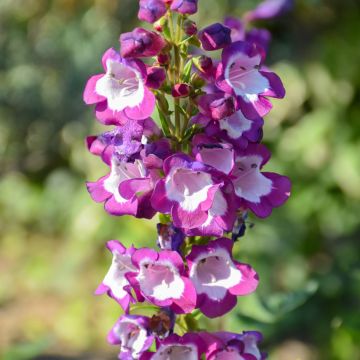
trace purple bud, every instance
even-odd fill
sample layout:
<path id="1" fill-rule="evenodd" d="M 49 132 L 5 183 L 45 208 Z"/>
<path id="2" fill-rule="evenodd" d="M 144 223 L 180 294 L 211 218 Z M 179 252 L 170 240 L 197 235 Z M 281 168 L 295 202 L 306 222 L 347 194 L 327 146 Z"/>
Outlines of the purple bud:
<path id="1" fill-rule="evenodd" d="M 190 36 L 195 35 L 197 32 L 197 26 L 195 22 L 191 20 L 187 19 L 184 23 L 183 25 L 183 29 L 186 34 Z"/>
<path id="2" fill-rule="evenodd" d="M 174 11 L 178 12 L 182 14 L 194 14 L 197 12 L 198 8 L 198 0 L 174 0 L 171 5 L 171 10 Z"/>
<path id="3" fill-rule="evenodd" d="M 169 64 L 171 59 L 169 54 L 162 53 L 157 56 L 157 62 L 161 65 L 167 65 Z"/>
<path id="4" fill-rule="evenodd" d="M 140 20 L 152 23 L 156 22 L 159 19 L 166 14 L 167 9 L 165 3 L 161 0 L 140 0 L 140 8 L 138 13 L 138 17 Z"/>
<path id="5" fill-rule="evenodd" d="M 181 229 L 179 229 L 173 226 L 173 224 L 157 224 L 158 236 L 158 246 L 163 250 L 168 250 L 179 251 L 180 248 L 185 238 L 185 236 Z"/>
<path id="6" fill-rule="evenodd" d="M 268 30 L 264 29 L 257 29 L 255 28 L 251 30 L 246 34 L 246 41 L 253 43 L 260 46 L 261 47 L 267 52 L 272 38 L 271 34 Z"/>
<path id="7" fill-rule="evenodd" d="M 233 114 L 236 110 L 235 105 L 235 100 L 232 96 L 228 96 L 221 93 L 215 94 L 208 94 L 201 96 L 198 102 L 200 112 L 204 115 L 209 117 L 215 120 L 220 120 Z"/>
<path id="8" fill-rule="evenodd" d="M 159 89 L 162 85 L 166 78 L 166 74 L 164 68 L 154 66 L 152 67 L 147 68 L 147 75 L 146 86 L 153 89 Z"/>
<path id="9" fill-rule="evenodd" d="M 120 36 L 121 56 L 125 58 L 130 57 L 134 58 L 154 56 L 158 54 L 166 45 L 165 40 L 161 36 L 154 32 L 149 31 L 142 28 L 136 28 L 131 32 L 125 33 Z"/>
<path id="10" fill-rule="evenodd" d="M 214 24 L 209 26 L 200 31 L 199 35 L 199 39 L 201 42 L 204 49 L 208 51 L 212 51 L 220 49 L 225 47 L 231 44 L 232 40 L 231 39 L 231 29 L 219 23 Z"/>
<path id="11" fill-rule="evenodd" d="M 213 67 L 213 62 L 211 58 L 203 55 L 203 56 L 200 57 L 198 63 L 197 62 L 199 70 L 203 72 L 203 73 L 207 73 L 211 71 L 212 71 Z"/>
<path id="12" fill-rule="evenodd" d="M 230 28 L 231 30 L 231 34 L 232 42 L 241 41 L 243 41 L 245 36 L 245 28 L 244 24 L 240 19 L 232 17 L 226 17 L 224 23 L 224 25 Z"/>
<path id="13" fill-rule="evenodd" d="M 175 84 L 172 90 L 172 95 L 174 98 L 183 97 L 187 97 L 190 93 L 190 86 L 184 83 L 179 83 L 181 84 Z"/>

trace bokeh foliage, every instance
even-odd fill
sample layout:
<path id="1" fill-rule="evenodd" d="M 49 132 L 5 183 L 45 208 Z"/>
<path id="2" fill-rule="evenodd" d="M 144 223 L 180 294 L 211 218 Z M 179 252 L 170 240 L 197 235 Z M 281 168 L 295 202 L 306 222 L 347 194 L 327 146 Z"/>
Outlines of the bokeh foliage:
<path id="1" fill-rule="evenodd" d="M 39 353 L 111 352 L 103 338 L 120 313 L 119 307 L 106 297 L 94 299 L 92 292 L 104 274 L 110 259 L 103 246 L 105 241 L 115 237 L 128 244 L 153 245 L 155 240 L 154 223 L 128 218 L 115 218 L 106 215 L 100 205 L 92 203 L 84 187 L 84 179 L 95 180 L 107 170 L 98 160 L 87 154 L 83 139 L 88 134 L 102 131 L 82 102 L 82 90 L 88 75 L 100 71 L 99 59 L 104 50 L 111 46 L 117 47 L 119 34 L 136 26 L 137 0 L 0 0 L 0 325 L 0 351 L 6 359 L 32 359 Z M 279 360 L 300 360 L 323 359 L 346 360 L 359 358 L 360 328 L 360 277 L 358 240 L 360 236 L 360 52 L 358 36 L 360 29 L 360 8 L 358 0 L 298 0 L 293 12 L 279 19 L 260 24 L 269 28 L 275 36 L 268 61 L 284 80 L 288 94 L 286 100 L 276 102 L 274 112 L 266 118 L 265 138 L 274 155 L 268 169 L 289 175 L 293 182 L 293 194 L 289 203 L 266 220 L 250 219 L 256 225 L 237 245 L 238 259 L 250 262 L 258 271 L 262 281 L 257 294 L 239 300 L 238 307 L 226 320 L 204 321 L 201 325 L 238 331 L 255 328 L 263 331 L 271 358 Z M 259 1 L 252 0 L 200 0 L 199 23 L 205 25 L 228 13 L 239 15 Z"/>

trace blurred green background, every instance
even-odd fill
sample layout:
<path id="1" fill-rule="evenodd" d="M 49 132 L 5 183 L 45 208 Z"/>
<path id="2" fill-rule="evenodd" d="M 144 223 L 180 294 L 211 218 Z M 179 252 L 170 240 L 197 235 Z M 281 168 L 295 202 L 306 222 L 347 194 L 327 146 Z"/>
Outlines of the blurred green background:
<path id="1" fill-rule="evenodd" d="M 91 202 L 83 181 L 96 179 L 106 172 L 100 161 L 87 153 L 83 140 L 86 135 L 99 132 L 101 128 L 94 120 L 91 110 L 82 103 L 82 91 L 88 76 L 100 71 L 100 59 L 104 50 L 112 46 L 118 47 L 118 35 L 137 26 L 137 0 L 0 0 L 0 337 L 0 358 L 10 360 L 33 359 L 42 354 L 57 354 L 94 359 L 116 358 L 116 350 L 106 344 L 105 336 L 121 312 L 117 304 L 106 297 L 96 298 L 91 294 L 105 274 L 110 258 L 103 246 L 106 241 L 115 238 L 129 244 L 153 245 L 155 241 L 154 227 L 156 220 L 145 222 L 130 218 L 115 218 L 106 215 L 101 206 Z M 293 194 L 290 201 L 266 220 L 251 219 L 256 224 L 237 245 L 238 259 L 253 264 L 262 280 L 257 294 L 239 300 L 238 306 L 227 318 L 201 324 L 217 329 L 221 327 L 229 330 L 260 329 L 265 335 L 264 347 L 274 360 L 360 360 L 360 269 L 359 265 L 360 211 L 360 9 L 359 0 L 298 0 L 293 12 L 281 18 L 259 24 L 270 29 L 274 36 L 268 63 L 281 75 L 287 89 L 287 99 L 276 102 L 274 111 L 266 118 L 265 140 L 275 155 L 266 170 L 280 171 L 292 178 Z M 219 20 L 227 13 L 239 15 L 259 2 L 254 0 L 200 0 L 201 9 L 197 19 L 202 26 Z"/>

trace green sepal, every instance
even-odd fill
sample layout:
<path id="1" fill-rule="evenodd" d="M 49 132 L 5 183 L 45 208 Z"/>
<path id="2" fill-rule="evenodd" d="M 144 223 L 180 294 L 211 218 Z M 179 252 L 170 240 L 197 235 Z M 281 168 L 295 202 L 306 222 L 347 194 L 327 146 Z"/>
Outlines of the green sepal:
<path id="1" fill-rule="evenodd" d="M 186 64 L 184 68 L 182 78 L 182 82 L 187 83 L 189 83 L 191 78 L 191 73 L 193 62 L 193 61 L 191 58 Z"/>
<path id="2" fill-rule="evenodd" d="M 162 129 L 166 137 L 171 137 L 171 132 L 169 127 L 168 122 L 165 115 L 161 110 L 157 104 L 157 108 L 159 115 L 159 117 Z"/>
<path id="3" fill-rule="evenodd" d="M 159 222 L 162 224 L 166 224 L 171 223 L 171 216 L 166 214 L 160 213 L 159 214 Z"/>

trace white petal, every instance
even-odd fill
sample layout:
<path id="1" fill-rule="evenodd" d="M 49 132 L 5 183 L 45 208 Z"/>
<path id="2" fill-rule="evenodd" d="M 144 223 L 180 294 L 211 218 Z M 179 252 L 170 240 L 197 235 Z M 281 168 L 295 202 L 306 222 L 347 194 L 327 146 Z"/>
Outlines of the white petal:
<path id="1" fill-rule="evenodd" d="M 101 95 L 107 98 L 108 107 L 114 111 L 121 111 L 128 107 L 132 108 L 141 104 L 144 97 L 144 84 L 140 73 L 136 70 L 116 61 L 109 59 L 107 62 L 107 71 L 106 75 L 99 79 L 96 84 L 96 92 Z"/>
<path id="2" fill-rule="evenodd" d="M 215 300 L 222 300 L 230 288 L 240 283 L 242 276 L 241 272 L 236 267 L 226 250 L 220 248 L 210 254 L 200 254 L 195 260 L 190 272 L 190 277 L 196 289 L 197 293 L 201 294 L 205 294 L 209 297 Z"/>
<path id="3" fill-rule="evenodd" d="M 127 293 L 123 288 L 129 284 L 125 277 L 125 273 L 132 272 L 136 271 L 136 268 L 132 264 L 130 255 L 124 255 L 114 251 L 113 255 L 112 264 L 108 272 L 103 281 L 103 284 L 107 286 L 111 289 L 114 296 L 119 299 L 122 299 Z"/>
<path id="4" fill-rule="evenodd" d="M 169 261 L 159 261 L 155 263 L 152 263 L 145 259 L 140 264 L 140 270 L 137 279 L 139 281 L 141 290 L 146 296 L 150 296 L 161 301 L 169 299 L 180 299 L 184 293 L 185 285 L 176 267 Z"/>

